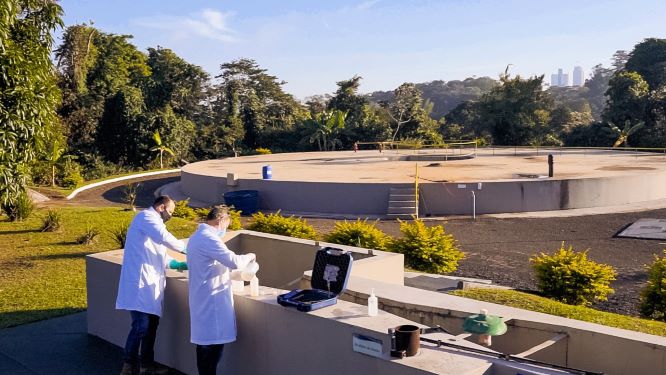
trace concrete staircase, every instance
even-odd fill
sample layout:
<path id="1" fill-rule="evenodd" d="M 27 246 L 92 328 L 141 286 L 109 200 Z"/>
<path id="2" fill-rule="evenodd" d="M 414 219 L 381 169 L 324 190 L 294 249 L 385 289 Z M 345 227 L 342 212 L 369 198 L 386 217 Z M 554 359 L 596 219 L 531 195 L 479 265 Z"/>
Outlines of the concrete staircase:
<path id="1" fill-rule="evenodd" d="M 390 188 L 388 206 L 387 215 L 389 218 L 400 219 L 411 219 L 416 213 L 416 189 L 412 187 L 410 188 Z"/>

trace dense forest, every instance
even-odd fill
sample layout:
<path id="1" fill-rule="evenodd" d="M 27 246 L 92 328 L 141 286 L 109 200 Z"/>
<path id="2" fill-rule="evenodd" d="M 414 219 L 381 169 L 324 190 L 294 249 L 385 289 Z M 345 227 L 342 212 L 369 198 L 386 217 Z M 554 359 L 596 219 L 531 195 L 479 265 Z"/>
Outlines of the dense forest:
<path id="1" fill-rule="evenodd" d="M 112 34 L 86 24 L 65 27 L 61 43 L 54 46 L 50 32 L 60 25 L 60 6 L 51 4 L 38 8 L 27 8 L 20 19 L 3 18 L 0 26 L 0 85 L 3 91 L 0 109 L 3 150 L 0 160 L 2 198 L 7 203 L 28 177 L 35 184 L 73 186 L 85 179 L 93 179 L 129 170 L 174 166 L 203 159 L 268 152 L 351 149 L 356 141 L 398 141 L 441 143 L 453 139 L 476 139 L 482 144 L 511 145 L 618 146 L 664 147 L 666 141 L 666 39 L 641 40 L 631 52 L 617 51 L 612 67 L 596 66 L 583 87 L 544 87 L 544 76 L 524 77 L 512 75 L 508 68 L 495 79 L 487 77 L 403 84 L 391 91 L 360 94 L 360 75 L 339 81 L 335 92 L 298 100 L 283 90 L 284 82 L 249 57 L 223 63 L 213 76 L 160 45 L 142 51 L 132 44 L 132 36 Z"/>

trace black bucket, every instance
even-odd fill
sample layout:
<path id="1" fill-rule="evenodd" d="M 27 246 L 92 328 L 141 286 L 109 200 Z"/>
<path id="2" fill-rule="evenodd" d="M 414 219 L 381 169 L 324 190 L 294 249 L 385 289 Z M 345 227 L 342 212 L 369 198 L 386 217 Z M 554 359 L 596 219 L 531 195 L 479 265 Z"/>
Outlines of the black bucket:
<path id="1" fill-rule="evenodd" d="M 417 354 L 420 346 L 420 328 L 414 325 L 403 325 L 396 327 L 395 332 L 396 351 L 405 351 L 407 356 L 413 356 Z"/>

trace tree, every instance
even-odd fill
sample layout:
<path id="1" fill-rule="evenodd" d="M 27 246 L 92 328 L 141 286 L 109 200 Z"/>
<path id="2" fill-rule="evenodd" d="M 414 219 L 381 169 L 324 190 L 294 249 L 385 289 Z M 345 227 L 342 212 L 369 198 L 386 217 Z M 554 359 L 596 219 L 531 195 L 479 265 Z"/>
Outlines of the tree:
<path id="1" fill-rule="evenodd" d="M 332 111 L 326 111 L 318 115 L 315 119 L 309 120 L 307 122 L 312 130 L 312 133 L 309 137 L 309 142 L 312 143 L 317 142 L 320 151 L 329 151 L 328 145 L 331 145 L 330 150 L 335 152 L 335 146 L 341 144 L 338 137 L 341 130 L 345 128 L 346 113 L 338 110 L 334 110 Z"/>
<path id="2" fill-rule="evenodd" d="M 622 129 L 610 122 L 608 125 L 612 132 L 616 134 L 618 137 L 612 147 L 615 148 L 625 144 L 625 146 L 628 146 L 628 137 L 644 126 L 644 122 L 640 122 L 632 126 L 631 121 L 627 120 L 626 119 L 624 128 Z"/>
<path id="3" fill-rule="evenodd" d="M 544 75 L 523 80 L 519 75 L 511 79 L 507 68 L 506 72 L 500 76 L 500 86 L 496 87 L 482 97 L 478 105 L 478 113 L 481 129 L 487 129 L 492 135 L 494 142 L 501 145 L 518 145 L 531 144 L 543 139 L 548 132 L 549 115 L 553 105 L 552 97 L 542 89 Z"/>
<path id="4" fill-rule="evenodd" d="M 162 142 L 159 132 L 160 131 L 155 131 L 153 134 L 153 139 L 155 143 L 154 147 L 150 148 L 150 151 L 159 153 L 160 166 L 161 170 L 163 167 L 163 156 L 164 152 L 166 152 L 172 156 L 175 156 L 174 152 Z"/>
<path id="5" fill-rule="evenodd" d="M 52 139 L 49 143 L 45 150 L 45 159 L 51 168 L 51 186 L 54 187 L 56 186 L 56 167 L 62 160 L 66 150 L 60 143 L 58 139 Z"/>
<path id="6" fill-rule="evenodd" d="M 394 91 L 394 99 L 388 106 L 388 113 L 396 124 L 395 129 L 392 134 L 391 141 L 394 142 L 398 134 L 401 125 L 405 124 L 413 120 L 417 116 L 422 103 L 421 94 L 414 84 L 410 83 L 404 83 Z"/>
<path id="7" fill-rule="evenodd" d="M 623 124 L 628 120 L 633 122 L 646 119 L 646 106 L 649 93 L 649 86 L 639 73 L 628 71 L 621 71 L 613 75 L 609 83 L 609 87 L 606 93 L 608 100 L 603 116 L 606 121 L 617 124 Z"/>
<path id="8" fill-rule="evenodd" d="M 635 72 L 639 74 L 647 83 L 650 89 L 654 90 L 666 83 L 666 39 L 649 38 L 634 46 L 629 58 L 626 62 L 625 67 L 626 71 Z"/>
<path id="9" fill-rule="evenodd" d="M 57 3 L 50 1 L 26 0 L 4 0 L 0 6 L 0 199 L 6 207 L 14 204 L 24 189 L 29 163 L 43 147 L 48 130 L 56 121 L 55 110 L 59 100 L 59 93 L 50 56 L 53 39 L 51 33 L 56 27 L 62 26 L 62 9 Z"/>
<path id="10" fill-rule="evenodd" d="M 168 153 L 176 160 L 183 160 L 190 156 L 194 141 L 195 126 L 193 122 L 182 116 L 177 115 L 172 109 L 169 104 L 165 108 L 156 110 L 150 114 L 150 127 L 153 131 L 152 138 L 157 147 L 166 148 L 165 144 L 169 145 L 169 149 L 160 151 L 160 168 L 163 168 L 162 155 L 165 150 Z M 161 136 L 159 143 L 155 138 L 156 133 Z M 151 147 L 150 151 L 154 151 Z"/>

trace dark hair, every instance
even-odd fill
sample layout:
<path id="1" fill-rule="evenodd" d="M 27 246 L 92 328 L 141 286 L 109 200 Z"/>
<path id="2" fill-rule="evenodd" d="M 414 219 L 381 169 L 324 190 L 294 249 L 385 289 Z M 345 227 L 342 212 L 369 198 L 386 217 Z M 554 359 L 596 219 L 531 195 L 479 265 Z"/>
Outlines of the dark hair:
<path id="1" fill-rule="evenodd" d="M 156 198 L 152 206 L 155 207 L 156 207 L 163 204 L 167 206 L 170 202 L 174 202 L 173 199 L 166 195 L 161 195 Z"/>
<path id="2" fill-rule="evenodd" d="M 216 220 L 221 218 L 225 215 L 229 215 L 229 207 L 225 205 L 218 205 L 211 207 L 211 208 L 206 218 L 207 222 L 208 221 Z"/>

